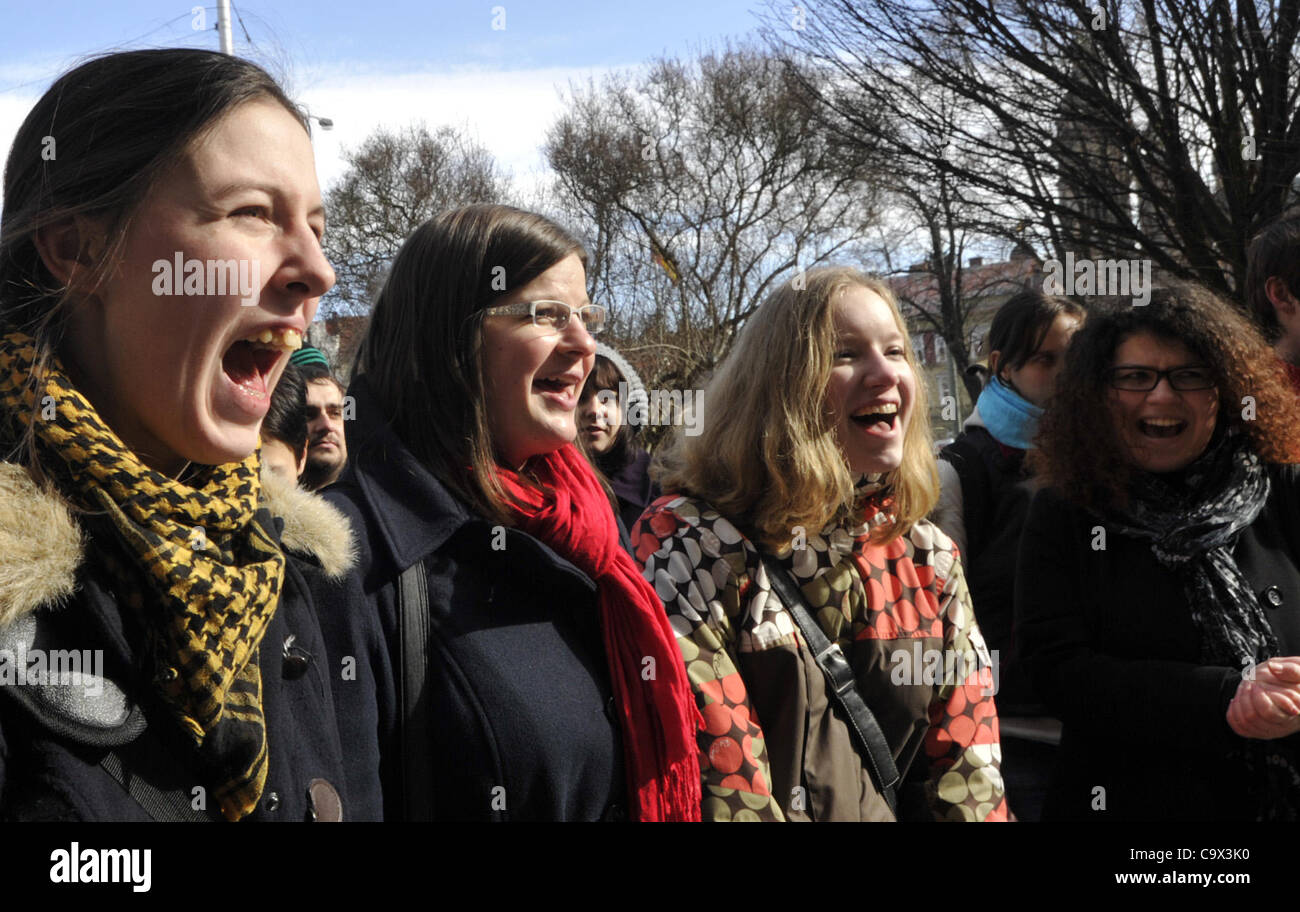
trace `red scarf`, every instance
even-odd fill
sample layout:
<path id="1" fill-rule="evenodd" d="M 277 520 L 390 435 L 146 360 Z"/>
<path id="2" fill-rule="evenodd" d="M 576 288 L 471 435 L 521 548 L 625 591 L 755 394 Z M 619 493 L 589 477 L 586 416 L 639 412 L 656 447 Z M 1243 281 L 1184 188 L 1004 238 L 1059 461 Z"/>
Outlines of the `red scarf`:
<path id="1" fill-rule="evenodd" d="M 621 548 L 614 512 L 588 461 L 570 444 L 529 461 L 529 473 L 546 493 L 523 484 L 515 471 L 498 470 L 505 489 L 524 506 L 515 508 L 521 529 L 541 540 L 592 578 L 597 583 L 599 609 L 612 685 L 619 706 L 632 819 L 647 821 L 700 821 L 701 782 L 695 730 L 703 723 L 688 684 L 684 664 L 672 629 L 654 588 L 644 580 L 631 556 Z"/>

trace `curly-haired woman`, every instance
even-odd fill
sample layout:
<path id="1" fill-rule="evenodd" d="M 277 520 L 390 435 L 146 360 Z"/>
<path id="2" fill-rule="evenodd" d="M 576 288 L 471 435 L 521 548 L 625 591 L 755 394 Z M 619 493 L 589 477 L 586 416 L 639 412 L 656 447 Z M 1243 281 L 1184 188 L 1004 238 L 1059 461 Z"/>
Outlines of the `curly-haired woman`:
<path id="1" fill-rule="evenodd" d="M 1022 654 L 1042 698 L 1064 722 L 1062 769 L 1043 816 L 1106 820 L 1295 817 L 1300 802 L 1295 733 L 1300 727 L 1300 522 L 1300 482 L 1293 461 L 1300 448 L 1294 395 L 1267 345 L 1246 318 L 1205 290 L 1179 287 L 1157 291 L 1146 307 L 1124 306 L 1091 316 L 1070 347 L 1054 407 L 1044 418 L 1040 435 L 1042 466 L 1051 487 L 1037 494 L 1027 519 L 1019 556 L 1016 598 Z"/>
<path id="2" fill-rule="evenodd" d="M 711 820 L 892 820 L 882 762 L 851 730 L 808 642 L 824 638 L 847 659 L 856 688 L 878 723 L 891 762 L 910 784 L 898 800 L 898 816 L 962 820 L 1006 819 L 997 728 L 987 651 L 976 627 L 961 567 L 950 539 L 925 518 L 938 496 L 938 479 L 929 439 L 926 398 L 903 322 L 888 287 L 849 268 L 822 268 L 775 291 L 752 317 L 706 391 L 710 414 L 728 416 L 674 442 L 662 481 L 669 494 L 651 505 L 633 535 L 637 555 L 669 614 L 706 727 L 698 736 L 703 782 L 703 818 Z M 806 603 L 811 638 L 778 591 L 791 575 L 790 595 Z M 755 379 L 780 377 L 779 387 Z"/>

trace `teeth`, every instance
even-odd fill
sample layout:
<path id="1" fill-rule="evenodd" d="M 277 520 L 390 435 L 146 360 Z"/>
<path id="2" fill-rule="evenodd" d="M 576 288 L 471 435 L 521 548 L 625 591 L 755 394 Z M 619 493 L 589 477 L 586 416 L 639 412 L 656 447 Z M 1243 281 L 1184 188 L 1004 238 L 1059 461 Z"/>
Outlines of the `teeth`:
<path id="1" fill-rule="evenodd" d="M 266 346 L 283 351 L 294 351 L 302 347 L 302 336 L 297 330 L 290 328 L 281 330 L 268 328 L 243 340 L 251 344 Z"/>
<path id="2" fill-rule="evenodd" d="M 1143 419 L 1144 422 L 1151 425 L 1161 427 L 1172 427 L 1181 423 L 1181 420 L 1177 419 L 1157 418 L 1150 418 L 1146 419 Z"/>
<path id="3" fill-rule="evenodd" d="M 873 407 L 869 407 L 855 414 L 854 417 L 859 417 L 871 414 L 896 414 L 898 410 L 897 403 L 886 403 Z"/>

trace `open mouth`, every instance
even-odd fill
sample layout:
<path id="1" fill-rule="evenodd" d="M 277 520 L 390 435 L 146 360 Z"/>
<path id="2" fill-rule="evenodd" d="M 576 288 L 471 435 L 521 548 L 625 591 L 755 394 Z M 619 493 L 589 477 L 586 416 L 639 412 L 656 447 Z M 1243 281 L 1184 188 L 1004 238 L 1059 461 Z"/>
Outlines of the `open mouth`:
<path id="1" fill-rule="evenodd" d="M 573 387 L 573 383 L 567 379 L 561 378 L 540 378 L 534 381 L 534 385 L 545 391 L 556 392 L 561 393 L 571 391 Z"/>
<path id="2" fill-rule="evenodd" d="M 544 377 L 536 378 L 532 383 L 534 390 L 556 401 L 564 407 L 569 409 L 576 408 L 578 400 L 578 382 L 571 376 L 562 376 Z"/>
<path id="3" fill-rule="evenodd" d="M 894 429 L 898 414 L 898 405 L 893 403 L 888 403 L 875 406 L 871 406 L 867 409 L 851 416 L 851 420 L 866 430 L 882 433 L 888 433 Z"/>
<path id="4" fill-rule="evenodd" d="M 1186 421 L 1178 419 L 1142 419 L 1138 421 L 1139 431 L 1145 436 L 1159 439 L 1176 437 L 1184 431 L 1188 425 Z"/>
<path id="5" fill-rule="evenodd" d="M 269 395 L 266 380 L 283 354 L 296 350 L 302 346 L 301 336 L 295 329 L 264 329 L 256 335 L 234 342 L 222 358 L 223 370 L 233 383 L 254 398 L 264 399 Z"/>

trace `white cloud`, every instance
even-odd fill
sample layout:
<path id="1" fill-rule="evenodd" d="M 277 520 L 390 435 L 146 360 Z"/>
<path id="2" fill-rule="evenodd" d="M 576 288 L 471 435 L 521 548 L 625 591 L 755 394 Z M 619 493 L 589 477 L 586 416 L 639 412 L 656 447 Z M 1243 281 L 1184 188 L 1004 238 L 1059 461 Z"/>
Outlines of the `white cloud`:
<path id="1" fill-rule="evenodd" d="M 526 193 L 546 178 L 547 169 L 540 149 L 546 132 L 562 111 L 561 93 L 572 82 L 584 85 L 589 78 L 598 80 L 618 67 L 556 68 L 498 71 L 470 67 L 442 72 L 385 73 L 345 64 L 320 64 L 297 68 L 290 93 L 312 113 L 335 121 L 331 132 L 313 126 L 318 174 L 323 191 L 344 171 L 343 149 L 357 148 L 377 127 L 397 129 L 423 120 L 431 129 L 446 124 L 461 128 L 489 149 L 512 175 L 517 188 Z M 29 67 L 23 74 L 38 79 L 35 85 L 24 85 L 0 94 L 0 147 L 6 156 L 19 125 L 41 93 L 58 74 L 58 69 L 41 72 Z"/>
<path id="2" fill-rule="evenodd" d="M 319 178 L 325 189 L 344 172 L 343 150 L 358 147 L 377 127 L 398 128 L 422 121 L 432 129 L 445 124 L 461 128 L 486 147 L 513 176 L 519 189 L 528 189 L 544 177 L 547 170 L 541 149 L 546 132 L 563 110 L 562 92 L 571 82 L 583 84 L 591 77 L 599 81 L 611 68 L 556 68 L 510 71 L 464 70 L 440 73 L 394 74 L 362 74 L 321 68 L 296 96 L 312 113 L 333 119 L 333 131 L 314 130 Z"/>
<path id="3" fill-rule="evenodd" d="M 40 95 L 14 92 L 0 94 L 0 148 L 6 161 L 16 133 L 23 120 L 38 99 Z"/>

